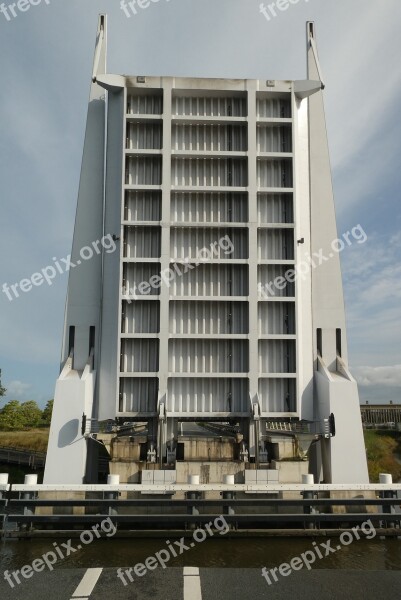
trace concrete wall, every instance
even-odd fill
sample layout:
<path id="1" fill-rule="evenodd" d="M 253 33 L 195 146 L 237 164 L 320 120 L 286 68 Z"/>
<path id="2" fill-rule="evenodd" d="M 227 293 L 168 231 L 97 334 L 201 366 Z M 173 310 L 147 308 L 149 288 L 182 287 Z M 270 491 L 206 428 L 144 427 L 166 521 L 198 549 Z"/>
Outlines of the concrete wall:
<path id="1" fill-rule="evenodd" d="M 302 483 L 302 475 L 308 474 L 309 470 L 309 466 L 308 461 L 279 461 L 273 460 L 271 464 L 271 468 L 278 470 L 279 482 L 280 484 L 293 483 Z"/>
<path id="2" fill-rule="evenodd" d="M 44 484 L 59 483 L 81 484 L 85 482 L 87 447 L 87 441 L 82 435 L 81 428 L 82 414 L 91 415 L 95 381 L 95 374 L 88 369 L 81 375 L 76 371 L 65 368 L 56 384 L 53 413 L 50 431 L 44 478 Z"/>
<path id="3" fill-rule="evenodd" d="M 336 374 L 321 370 L 315 373 L 315 379 L 318 413 L 322 417 L 331 413 L 335 414 L 336 432 L 335 437 L 321 441 L 324 479 L 325 483 L 369 483 L 366 455 L 360 411 L 358 392 L 356 382 Z"/>

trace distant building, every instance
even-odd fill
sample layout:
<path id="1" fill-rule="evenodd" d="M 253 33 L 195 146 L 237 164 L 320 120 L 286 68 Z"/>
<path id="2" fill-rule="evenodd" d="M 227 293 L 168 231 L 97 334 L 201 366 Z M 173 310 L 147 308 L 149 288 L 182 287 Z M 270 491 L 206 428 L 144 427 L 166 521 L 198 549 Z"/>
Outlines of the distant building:
<path id="1" fill-rule="evenodd" d="M 364 406 L 361 406 L 361 414 L 364 427 L 386 425 L 394 427 L 401 422 L 401 405 L 394 404 L 391 402 L 388 404 L 368 404 Z"/>

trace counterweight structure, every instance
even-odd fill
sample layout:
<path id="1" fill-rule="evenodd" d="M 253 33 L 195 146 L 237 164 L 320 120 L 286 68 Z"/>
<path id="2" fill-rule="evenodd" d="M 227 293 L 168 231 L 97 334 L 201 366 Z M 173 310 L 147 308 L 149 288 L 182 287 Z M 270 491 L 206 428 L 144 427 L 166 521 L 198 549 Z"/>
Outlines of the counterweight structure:
<path id="1" fill-rule="evenodd" d="M 197 460 L 195 443 L 191 456 L 183 456 L 179 441 L 186 426 L 195 431 L 235 432 L 238 449 L 234 460 L 267 465 L 274 436 L 282 435 L 314 442 L 309 451 L 309 470 L 317 481 L 336 483 L 368 483 L 357 386 L 348 370 L 344 306 L 339 256 L 330 247 L 337 236 L 323 100 L 323 86 L 316 47 L 314 23 L 307 23 L 308 80 L 286 81 L 127 76 L 106 74 L 106 16 L 99 21 L 71 262 L 81 264 L 70 271 L 66 309 L 61 373 L 57 385 L 44 483 L 78 483 L 96 481 L 96 423 L 107 421 L 114 430 L 125 423 L 142 428 L 142 460 L 156 462 L 162 469 L 178 460 Z M 82 249 L 106 238 L 109 243 L 89 261 L 80 261 Z M 315 268 L 304 269 L 313 253 L 332 257 Z"/>

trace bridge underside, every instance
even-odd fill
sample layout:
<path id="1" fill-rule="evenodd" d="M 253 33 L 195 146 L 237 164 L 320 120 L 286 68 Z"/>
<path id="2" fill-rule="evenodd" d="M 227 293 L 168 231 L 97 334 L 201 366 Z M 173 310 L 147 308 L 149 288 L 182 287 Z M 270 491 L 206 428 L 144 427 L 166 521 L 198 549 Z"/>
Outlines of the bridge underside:
<path id="1" fill-rule="evenodd" d="M 122 481 L 140 481 L 142 471 L 201 473 L 204 480 L 220 482 L 223 474 L 245 478 L 251 470 L 274 481 L 299 483 L 309 473 L 316 481 L 366 483 L 368 478 L 356 383 L 348 371 L 345 317 L 339 253 L 332 250 L 337 234 L 320 69 L 314 24 L 307 24 L 308 79 L 302 81 L 129 76 L 106 73 L 106 17 L 101 15 L 98 28 L 71 259 L 76 268 L 70 269 L 62 354 L 62 371 L 57 383 L 45 478 L 45 483 L 97 481 L 99 457 L 108 451 L 110 473 L 119 473 Z M 323 255 L 331 258 L 311 267 L 311 257 Z"/>

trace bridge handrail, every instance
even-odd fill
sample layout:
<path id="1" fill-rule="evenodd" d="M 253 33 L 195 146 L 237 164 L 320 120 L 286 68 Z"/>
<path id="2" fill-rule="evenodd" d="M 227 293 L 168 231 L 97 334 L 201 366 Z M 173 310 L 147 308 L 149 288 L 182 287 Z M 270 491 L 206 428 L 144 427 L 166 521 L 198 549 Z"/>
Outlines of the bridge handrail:
<path id="1" fill-rule="evenodd" d="M 369 491 L 373 492 L 388 491 L 401 491 L 401 484 L 310 484 L 279 484 L 275 483 L 269 484 L 201 484 L 197 485 L 189 484 L 176 484 L 121 484 L 117 485 L 89 484 L 37 484 L 33 485 L 17 484 L 12 484 L 12 491 L 19 492 L 131 492 L 149 493 L 159 492 L 177 492 L 210 491 L 222 492 L 226 491 L 270 493 L 289 492 L 352 492 Z"/>
<path id="2" fill-rule="evenodd" d="M 37 451 L 18 447 L 0 446 L 0 452 L 4 451 L 5 452 L 10 452 L 27 455 L 43 458 L 47 457 L 45 452 L 43 452 Z"/>

